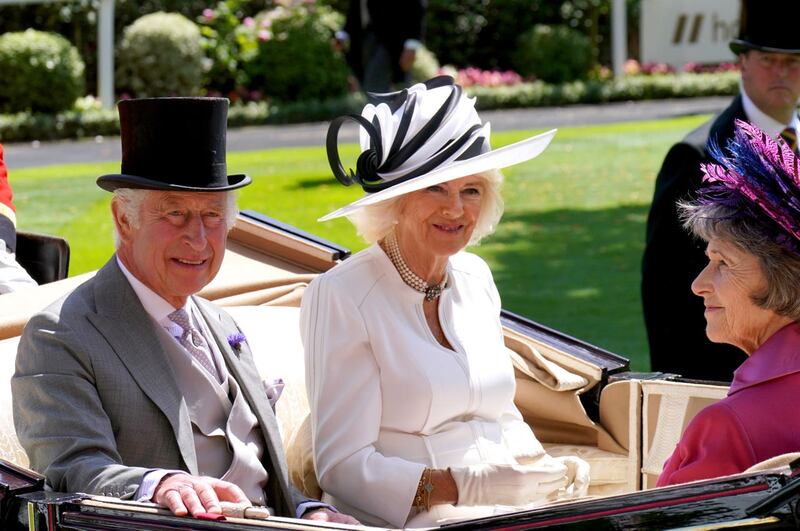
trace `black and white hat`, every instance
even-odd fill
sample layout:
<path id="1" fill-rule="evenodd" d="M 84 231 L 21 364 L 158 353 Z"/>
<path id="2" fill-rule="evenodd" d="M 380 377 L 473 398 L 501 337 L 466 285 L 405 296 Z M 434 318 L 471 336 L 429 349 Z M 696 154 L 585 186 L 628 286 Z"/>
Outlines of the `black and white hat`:
<path id="1" fill-rule="evenodd" d="M 490 123 L 482 124 L 475 107 L 476 98 L 469 98 L 450 76 L 440 76 L 398 92 L 370 95 L 372 102 L 366 105 L 360 115 L 347 115 L 334 119 L 330 125 L 326 142 L 329 163 L 336 178 L 344 185 L 360 184 L 365 193 L 363 197 L 319 219 L 324 221 L 347 215 L 363 207 L 437 184 L 495 169 L 500 169 L 532 159 L 544 151 L 555 134 L 553 130 L 495 150 L 490 147 Z M 354 171 L 345 172 L 338 154 L 338 131 L 348 119 L 360 124 L 360 140 L 361 152 Z"/>

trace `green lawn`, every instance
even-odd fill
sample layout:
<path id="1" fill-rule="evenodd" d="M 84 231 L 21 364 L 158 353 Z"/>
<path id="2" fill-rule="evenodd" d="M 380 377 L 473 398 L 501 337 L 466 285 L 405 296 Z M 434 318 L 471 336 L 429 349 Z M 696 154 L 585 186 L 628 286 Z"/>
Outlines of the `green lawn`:
<path id="1" fill-rule="evenodd" d="M 648 369 L 645 335 L 639 301 L 639 269 L 646 217 L 656 171 L 669 146 L 703 121 L 705 117 L 690 117 L 671 120 L 564 128 L 556 136 L 548 150 L 536 160 L 506 170 L 506 213 L 497 232 L 474 250 L 490 263 L 506 308 L 630 358 L 635 371 Z M 363 246 L 345 219 L 319 224 L 315 219 L 361 195 L 359 189 L 342 187 L 331 177 L 323 147 L 229 153 L 229 172 L 251 174 L 255 183 L 240 193 L 240 208 L 255 209 L 358 251 Z M 100 267 L 113 250 L 107 194 L 94 185 L 97 175 L 118 171 L 118 163 L 53 166 L 15 170 L 12 175 L 20 228 L 65 236 L 72 246 L 72 275 Z M 494 134 L 492 143 L 499 147 L 539 131 Z M 355 145 L 342 149 L 342 159 L 355 158 Z"/>

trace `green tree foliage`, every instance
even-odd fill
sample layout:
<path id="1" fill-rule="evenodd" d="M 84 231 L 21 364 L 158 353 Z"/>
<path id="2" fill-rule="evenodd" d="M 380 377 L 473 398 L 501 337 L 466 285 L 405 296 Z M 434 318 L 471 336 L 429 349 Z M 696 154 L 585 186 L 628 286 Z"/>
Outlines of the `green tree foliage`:
<path id="1" fill-rule="evenodd" d="M 467 0 L 456 2 L 448 0 L 429 0 L 426 21 L 426 42 L 443 64 L 453 64 L 460 67 L 473 66 L 485 69 L 511 69 L 511 53 L 515 47 L 518 36 L 536 23 L 557 23 L 561 21 L 559 3 L 546 0 Z"/>
<path id="2" fill-rule="evenodd" d="M 75 47 L 60 35 L 32 30 L 21 32 L 6 33 L 0 37 L 0 72 L 4 72 L 3 81 L 0 85 L 0 112 L 32 111 L 37 112 L 58 112 L 71 108 L 84 89 L 84 65 Z"/>
<path id="3" fill-rule="evenodd" d="M 304 2 L 297 2 L 289 6 L 281 6 L 256 16 L 250 29 L 256 46 L 243 53 L 243 69 L 247 76 L 247 84 L 250 89 L 262 90 L 265 94 L 279 101 L 296 101 L 331 98 L 343 95 L 346 91 L 348 70 L 343 55 L 332 46 L 334 31 L 343 25 L 342 16 L 325 6 L 318 6 Z"/>
<path id="4" fill-rule="evenodd" d="M 519 36 L 538 24 L 555 25 L 565 25 L 582 33 L 591 40 L 594 62 L 608 63 L 610 56 L 610 0 L 459 0 L 429 0 L 426 21 L 426 44 L 437 56 L 442 64 L 452 64 L 459 67 L 471 66 L 486 69 L 508 69 L 513 67 L 513 56 Z M 640 0 L 626 0 L 628 20 L 629 45 L 636 49 Z"/>
<path id="5" fill-rule="evenodd" d="M 428 0 L 425 44 L 443 65 L 505 70 L 513 67 L 518 38 L 536 24 L 565 25 L 582 33 L 590 39 L 594 61 L 607 65 L 610 59 L 610 0 Z M 344 14 L 351 0 L 115 0 L 115 29 L 118 40 L 122 34 L 123 29 L 145 14 L 160 11 L 180 13 L 200 23 L 207 60 L 203 85 L 209 92 L 251 97 L 269 86 L 248 87 L 249 78 L 243 67 L 243 57 L 252 58 L 247 47 L 260 46 L 242 27 L 244 21 L 262 11 L 299 2 L 309 9 L 319 8 L 332 9 Z M 72 0 L 68 1 L 8 6 L 0 6 L 0 34 L 30 28 L 59 32 L 76 46 L 86 65 L 85 77 L 88 93 L 96 93 L 97 27 L 97 9 L 101 0 Z M 641 0 L 626 0 L 628 19 L 628 44 L 632 58 L 637 55 L 639 13 Z M 212 11 L 216 18 L 209 22 L 202 13 Z"/>
<path id="6" fill-rule="evenodd" d="M 577 80 L 586 79 L 592 64 L 592 49 L 589 38 L 577 31 L 562 25 L 553 26 L 537 25 L 520 36 L 515 52 L 512 56 L 515 69 L 518 73 L 524 76 L 532 76 L 550 83 L 562 83 Z"/>
<path id="7" fill-rule="evenodd" d="M 246 19 L 242 12 L 240 0 L 225 0 L 217 3 L 216 7 L 205 9 L 197 19 L 202 37 L 201 43 L 205 53 L 207 64 L 205 69 L 203 85 L 208 92 L 229 95 L 247 83 L 246 76 L 241 68 L 242 56 L 255 47 L 255 41 L 251 31 L 241 22 Z"/>

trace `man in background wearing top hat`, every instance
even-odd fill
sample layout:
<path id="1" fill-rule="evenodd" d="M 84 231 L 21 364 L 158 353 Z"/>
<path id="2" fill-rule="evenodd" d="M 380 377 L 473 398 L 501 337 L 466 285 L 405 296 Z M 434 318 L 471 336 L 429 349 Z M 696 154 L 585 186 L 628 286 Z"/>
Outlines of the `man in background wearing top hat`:
<path id="1" fill-rule="evenodd" d="M 702 125 L 670 149 L 657 176 L 652 204 L 647 223 L 646 245 L 642 267 L 642 299 L 653 370 L 677 373 L 690 378 L 731 381 L 734 369 L 745 359 L 745 354 L 733 346 L 712 343 L 706 338 L 703 300 L 691 293 L 690 284 L 707 263 L 702 242 L 694 240 L 683 228 L 677 215 L 676 202 L 693 196 L 701 181 L 700 163 L 709 161 L 707 147 L 712 141 L 724 147 L 733 134 L 735 119 L 749 121 L 775 137 L 781 136 L 795 147 L 799 126 L 797 104 L 800 97 L 800 34 L 797 30 L 797 22 L 800 18 L 800 2 L 775 3 L 753 0 L 743 0 L 739 36 L 730 43 L 730 48 L 739 58 L 741 74 L 741 91 L 723 112 Z"/>
<path id="2" fill-rule="evenodd" d="M 214 278 L 222 262 L 227 235 L 236 215 L 234 190 L 250 183 L 248 175 L 227 175 L 225 136 L 228 101 L 220 98 L 158 98 L 122 101 L 119 105 L 122 145 L 121 173 L 101 176 L 97 185 L 114 193 L 111 203 L 116 235 L 117 253 L 89 280 L 30 320 L 21 337 L 12 384 L 15 427 L 33 468 L 45 475 L 49 486 L 58 491 L 89 493 L 158 503 L 179 515 L 221 512 L 220 501 L 269 505 L 277 515 L 349 522 L 355 521 L 314 500 L 305 499 L 289 482 L 276 422 L 246 341 L 228 339 L 240 331 L 227 313 L 195 295 Z"/>

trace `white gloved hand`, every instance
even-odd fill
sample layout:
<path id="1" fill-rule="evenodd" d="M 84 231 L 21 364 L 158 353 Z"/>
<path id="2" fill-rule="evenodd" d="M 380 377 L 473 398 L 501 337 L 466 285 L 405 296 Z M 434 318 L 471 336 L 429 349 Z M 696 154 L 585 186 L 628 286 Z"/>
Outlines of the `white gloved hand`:
<path id="1" fill-rule="evenodd" d="M 567 466 L 549 456 L 545 455 L 534 463 L 526 465 L 481 464 L 449 469 L 458 489 L 458 505 L 466 506 L 483 505 L 503 505 L 520 506 L 545 497 L 550 493 L 567 486 Z"/>
<path id="2" fill-rule="evenodd" d="M 564 497 L 571 498 L 577 498 L 587 495 L 590 481 L 590 465 L 582 459 L 576 456 L 564 456 L 554 458 L 567 467 L 567 485 L 565 490 Z"/>

